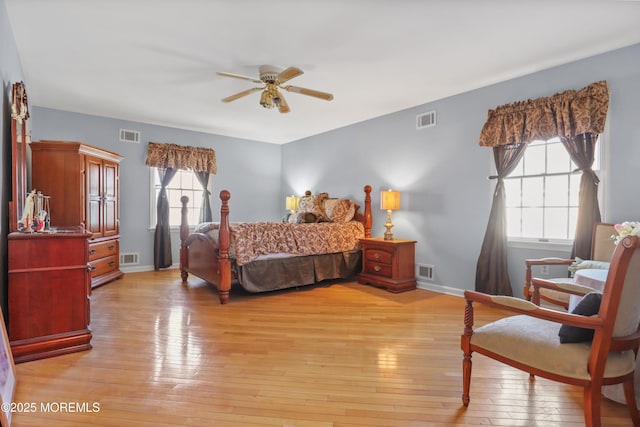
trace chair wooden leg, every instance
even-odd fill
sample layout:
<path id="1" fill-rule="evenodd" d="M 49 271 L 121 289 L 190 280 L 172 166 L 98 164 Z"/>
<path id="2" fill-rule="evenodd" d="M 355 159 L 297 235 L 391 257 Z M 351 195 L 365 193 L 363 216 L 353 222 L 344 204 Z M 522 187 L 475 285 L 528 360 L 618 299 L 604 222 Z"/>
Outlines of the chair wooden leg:
<path id="1" fill-rule="evenodd" d="M 585 427 L 601 427 L 601 399 L 602 401 L 601 387 L 595 387 L 589 386 L 584 388 L 584 407 Z"/>
<path id="2" fill-rule="evenodd" d="M 471 353 L 466 353 L 465 351 L 463 361 L 463 390 L 462 401 L 464 406 L 468 407 L 470 400 L 470 387 L 472 364 L 471 357 Z"/>
<path id="3" fill-rule="evenodd" d="M 462 402 L 465 407 L 469 406 L 470 396 L 470 386 L 472 365 L 471 356 L 472 358 L 472 353 L 470 341 L 473 334 L 473 317 L 474 311 L 472 302 L 467 299 L 465 309 L 464 325 L 465 325 L 463 334 L 461 338 L 461 348 L 463 352 L 463 389 Z"/>
<path id="4" fill-rule="evenodd" d="M 624 392 L 627 405 L 634 427 L 640 427 L 640 415 L 638 412 L 635 396 L 634 383 L 634 378 L 632 377 L 623 384 Z"/>

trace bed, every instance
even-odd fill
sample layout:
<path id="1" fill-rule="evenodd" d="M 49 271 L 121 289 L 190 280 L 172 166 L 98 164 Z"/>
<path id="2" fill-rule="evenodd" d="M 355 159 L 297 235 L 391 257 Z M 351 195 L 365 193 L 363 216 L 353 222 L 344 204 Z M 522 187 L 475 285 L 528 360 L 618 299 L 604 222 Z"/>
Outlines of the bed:
<path id="1" fill-rule="evenodd" d="M 190 232 L 187 213 L 188 197 L 181 198 L 182 210 L 180 233 L 180 268 L 182 281 L 186 282 L 190 273 L 217 287 L 220 304 L 227 304 L 231 287 L 235 282 L 249 292 L 264 292 L 314 284 L 324 280 L 354 277 L 361 270 L 361 253 L 359 239 L 371 236 L 372 223 L 370 185 L 365 185 L 364 212 L 360 211 L 359 204 L 349 199 L 331 198 L 325 193 L 313 196 L 308 191 L 301 200 L 297 210 L 286 222 L 271 222 L 237 223 L 229 221 L 229 202 L 231 195 L 229 191 L 223 189 L 219 195 L 221 202 L 219 222 L 199 224 Z"/>

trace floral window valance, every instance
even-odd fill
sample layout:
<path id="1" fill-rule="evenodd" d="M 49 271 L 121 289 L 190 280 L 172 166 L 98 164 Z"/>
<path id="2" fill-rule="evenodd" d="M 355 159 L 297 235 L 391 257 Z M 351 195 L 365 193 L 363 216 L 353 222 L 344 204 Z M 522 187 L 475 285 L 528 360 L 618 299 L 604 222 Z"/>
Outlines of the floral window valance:
<path id="1" fill-rule="evenodd" d="M 488 118 L 483 128 L 480 136 L 479 145 L 492 147 L 511 144 L 527 143 L 537 140 L 547 140 L 557 136 L 572 139 L 577 135 L 588 133 L 599 134 L 603 132 L 606 119 L 609 101 L 609 92 L 606 81 L 599 81 L 579 90 L 568 90 L 548 97 L 502 105 L 488 112 Z"/>
<path id="2" fill-rule="evenodd" d="M 149 142 L 146 161 L 146 165 L 154 167 L 179 169 L 184 170 L 192 170 L 198 172 L 207 172 L 213 174 L 217 173 L 215 151 L 212 149 L 198 147 L 182 146 L 174 144 L 168 144 Z"/>

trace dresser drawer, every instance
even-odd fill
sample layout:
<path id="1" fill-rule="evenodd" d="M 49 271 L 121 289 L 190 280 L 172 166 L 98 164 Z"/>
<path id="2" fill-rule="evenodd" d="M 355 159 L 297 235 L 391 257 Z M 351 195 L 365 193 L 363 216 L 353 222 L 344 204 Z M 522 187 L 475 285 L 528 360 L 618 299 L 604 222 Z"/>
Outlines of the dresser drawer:
<path id="1" fill-rule="evenodd" d="M 385 264 L 374 262 L 367 262 L 366 264 L 365 271 L 370 274 L 378 276 L 391 277 L 393 272 L 391 264 Z"/>
<path id="2" fill-rule="evenodd" d="M 108 241 L 92 243 L 89 243 L 89 260 L 91 261 L 117 254 L 118 250 L 118 244 L 117 240 L 112 240 Z"/>
<path id="3" fill-rule="evenodd" d="M 382 249 L 376 248 L 366 248 L 365 251 L 365 257 L 367 261 L 376 262 L 374 263 L 390 264 L 392 263 L 393 253 Z"/>
<path id="4" fill-rule="evenodd" d="M 89 263 L 91 271 L 91 276 L 94 277 L 99 276 L 106 273 L 116 269 L 118 265 L 117 263 L 117 259 L 115 255 L 107 257 L 98 260 L 90 261 Z"/>

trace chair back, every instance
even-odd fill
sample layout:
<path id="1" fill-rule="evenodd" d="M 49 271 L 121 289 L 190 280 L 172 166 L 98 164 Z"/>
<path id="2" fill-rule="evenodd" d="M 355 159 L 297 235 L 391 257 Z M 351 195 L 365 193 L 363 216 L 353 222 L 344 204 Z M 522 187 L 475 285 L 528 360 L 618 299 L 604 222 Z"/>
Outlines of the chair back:
<path id="1" fill-rule="evenodd" d="M 611 237 L 612 235 L 617 234 L 614 227 L 614 224 L 604 223 L 596 223 L 594 226 L 592 241 L 592 249 L 591 260 L 598 261 L 610 262 L 616 247 L 615 242 Z"/>
<path id="2" fill-rule="evenodd" d="M 611 261 L 611 266 L 604 289 L 600 314 L 607 317 L 615 315 L 615 322 L 613 326 L 612 337 L 620 337 L 632 334 L 638 330 L 640 322 L 640 237 L 634 236 L 626 236 L 617 246 Z M 609 312 L 614 309 L 614 313 Z"/>

